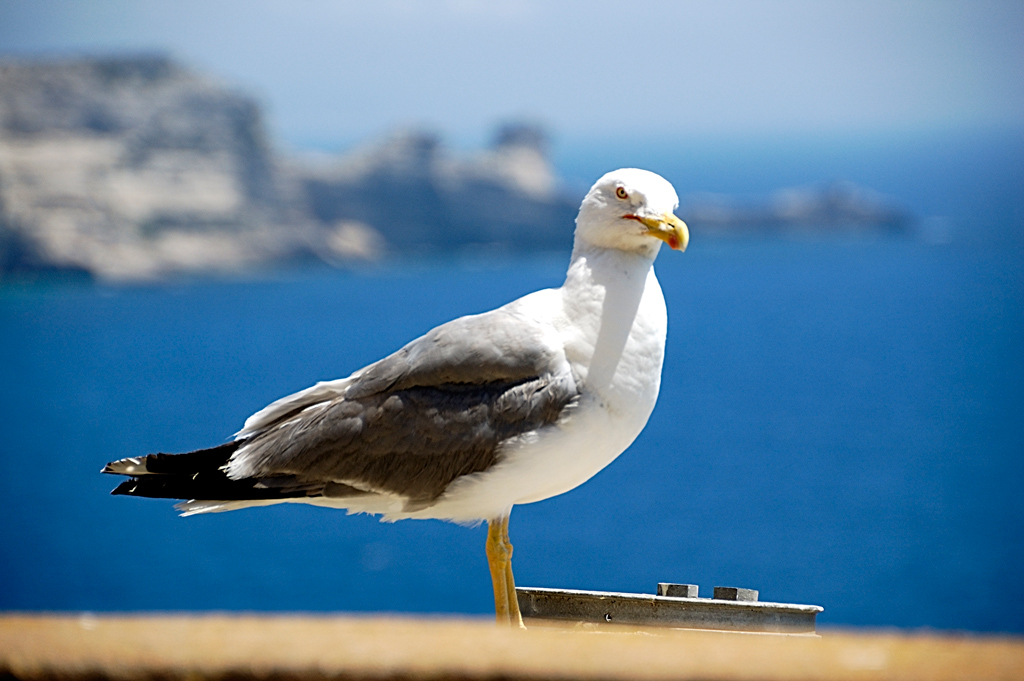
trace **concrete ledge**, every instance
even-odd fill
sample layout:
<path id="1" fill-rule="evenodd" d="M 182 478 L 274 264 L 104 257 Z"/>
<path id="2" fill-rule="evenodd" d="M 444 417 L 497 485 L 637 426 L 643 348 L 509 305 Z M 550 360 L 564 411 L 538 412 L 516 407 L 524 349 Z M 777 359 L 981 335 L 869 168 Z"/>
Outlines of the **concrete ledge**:
<path id="1" fill-rule="evenodd" d="M 1024 679 L 1024 638 L 898 633 L 824 632 L 821 638 L 783 637 L 660 629 L 642 633 L 551 629 L 521 632 L 501 630 L 488 621 L 408 618 L 213 615 L 131 616 L 62 616 L 9 614 L 0 618 L 0 679 L 122 680 L 197 681 L 204 678 L 221 680 L 430 679 L 796 679 L 866 680 L 877 679 Z"/>

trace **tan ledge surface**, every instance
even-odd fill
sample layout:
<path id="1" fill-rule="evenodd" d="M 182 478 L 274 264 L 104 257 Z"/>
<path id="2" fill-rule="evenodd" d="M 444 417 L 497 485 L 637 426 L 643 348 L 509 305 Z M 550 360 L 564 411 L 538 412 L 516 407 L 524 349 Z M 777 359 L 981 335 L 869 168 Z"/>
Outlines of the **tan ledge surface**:
<path id="1" fill-rule="evenodd" d="M 0 679 L 145 679 L 179 681 L 264 679 L 273 681 L 343 679 L 730 679 L 857 679 L 1024 679 L 1024 639 L 928 633 L 826 631 L 818 638 L 670 631 L 634 633 L 540 629 L 523 632 L 499 630 L 490 621 L 369 617 L 186 615 L 158 616 L 69 615 L 63 616 L 8 614 L 0 617 Z"/>

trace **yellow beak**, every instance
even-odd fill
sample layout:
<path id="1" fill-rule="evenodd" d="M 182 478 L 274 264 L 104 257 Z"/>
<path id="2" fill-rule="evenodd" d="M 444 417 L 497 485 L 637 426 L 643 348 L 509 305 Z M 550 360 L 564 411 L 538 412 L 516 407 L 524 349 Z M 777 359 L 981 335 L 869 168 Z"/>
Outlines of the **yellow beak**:
<path id="1" fill-rule="evenodd" d="M 689 240 L 689 235 L 687 225 L 670 211 L 659 216 L 638 217 L 639 221 L 643 223 L 648 229 L 648 234 L 665 242 L 674 250 L 685 251 Z"/>

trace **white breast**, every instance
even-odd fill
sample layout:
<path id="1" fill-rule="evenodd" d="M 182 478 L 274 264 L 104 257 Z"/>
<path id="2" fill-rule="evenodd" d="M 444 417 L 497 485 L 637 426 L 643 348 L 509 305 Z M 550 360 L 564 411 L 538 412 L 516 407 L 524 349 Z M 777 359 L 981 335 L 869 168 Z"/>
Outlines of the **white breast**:
<path id="1" fill-rule="evenodd" d="M 580 381 L 582 395 L 578 406 L 559 423 L 504 444 L 501 462 L 487 471 L 457 479 L 436 504 L 412 516 L 435 517 L 467 521 L 500 516 L 514 505 L 542 500 L 574 489 L 605 467 L 631 444 L 646 424 L 658 396 L 667 327 L 667 315 L 662 292 L 649 260 L 635 261 L 622 252 L 604 253 L 598 258 L 579 258 L 572 265 L 565 285 L 560 289 L 539 292 L 513 303 L 522 313 L 538 319 L 547 318 L 557 333 L 571 368 Z"/>

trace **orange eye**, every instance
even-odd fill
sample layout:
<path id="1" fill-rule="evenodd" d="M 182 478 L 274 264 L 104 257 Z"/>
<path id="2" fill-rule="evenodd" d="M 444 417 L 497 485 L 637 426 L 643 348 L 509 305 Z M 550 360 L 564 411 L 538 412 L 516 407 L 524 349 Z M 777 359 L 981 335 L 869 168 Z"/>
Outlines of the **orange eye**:
<path id="1" fill-rule="evenodd" d="M 628 193 L 622 186 L 618 186 L 616 190 L 616 196 L 620 199 L 624 200 L 629 197 Z"/>

